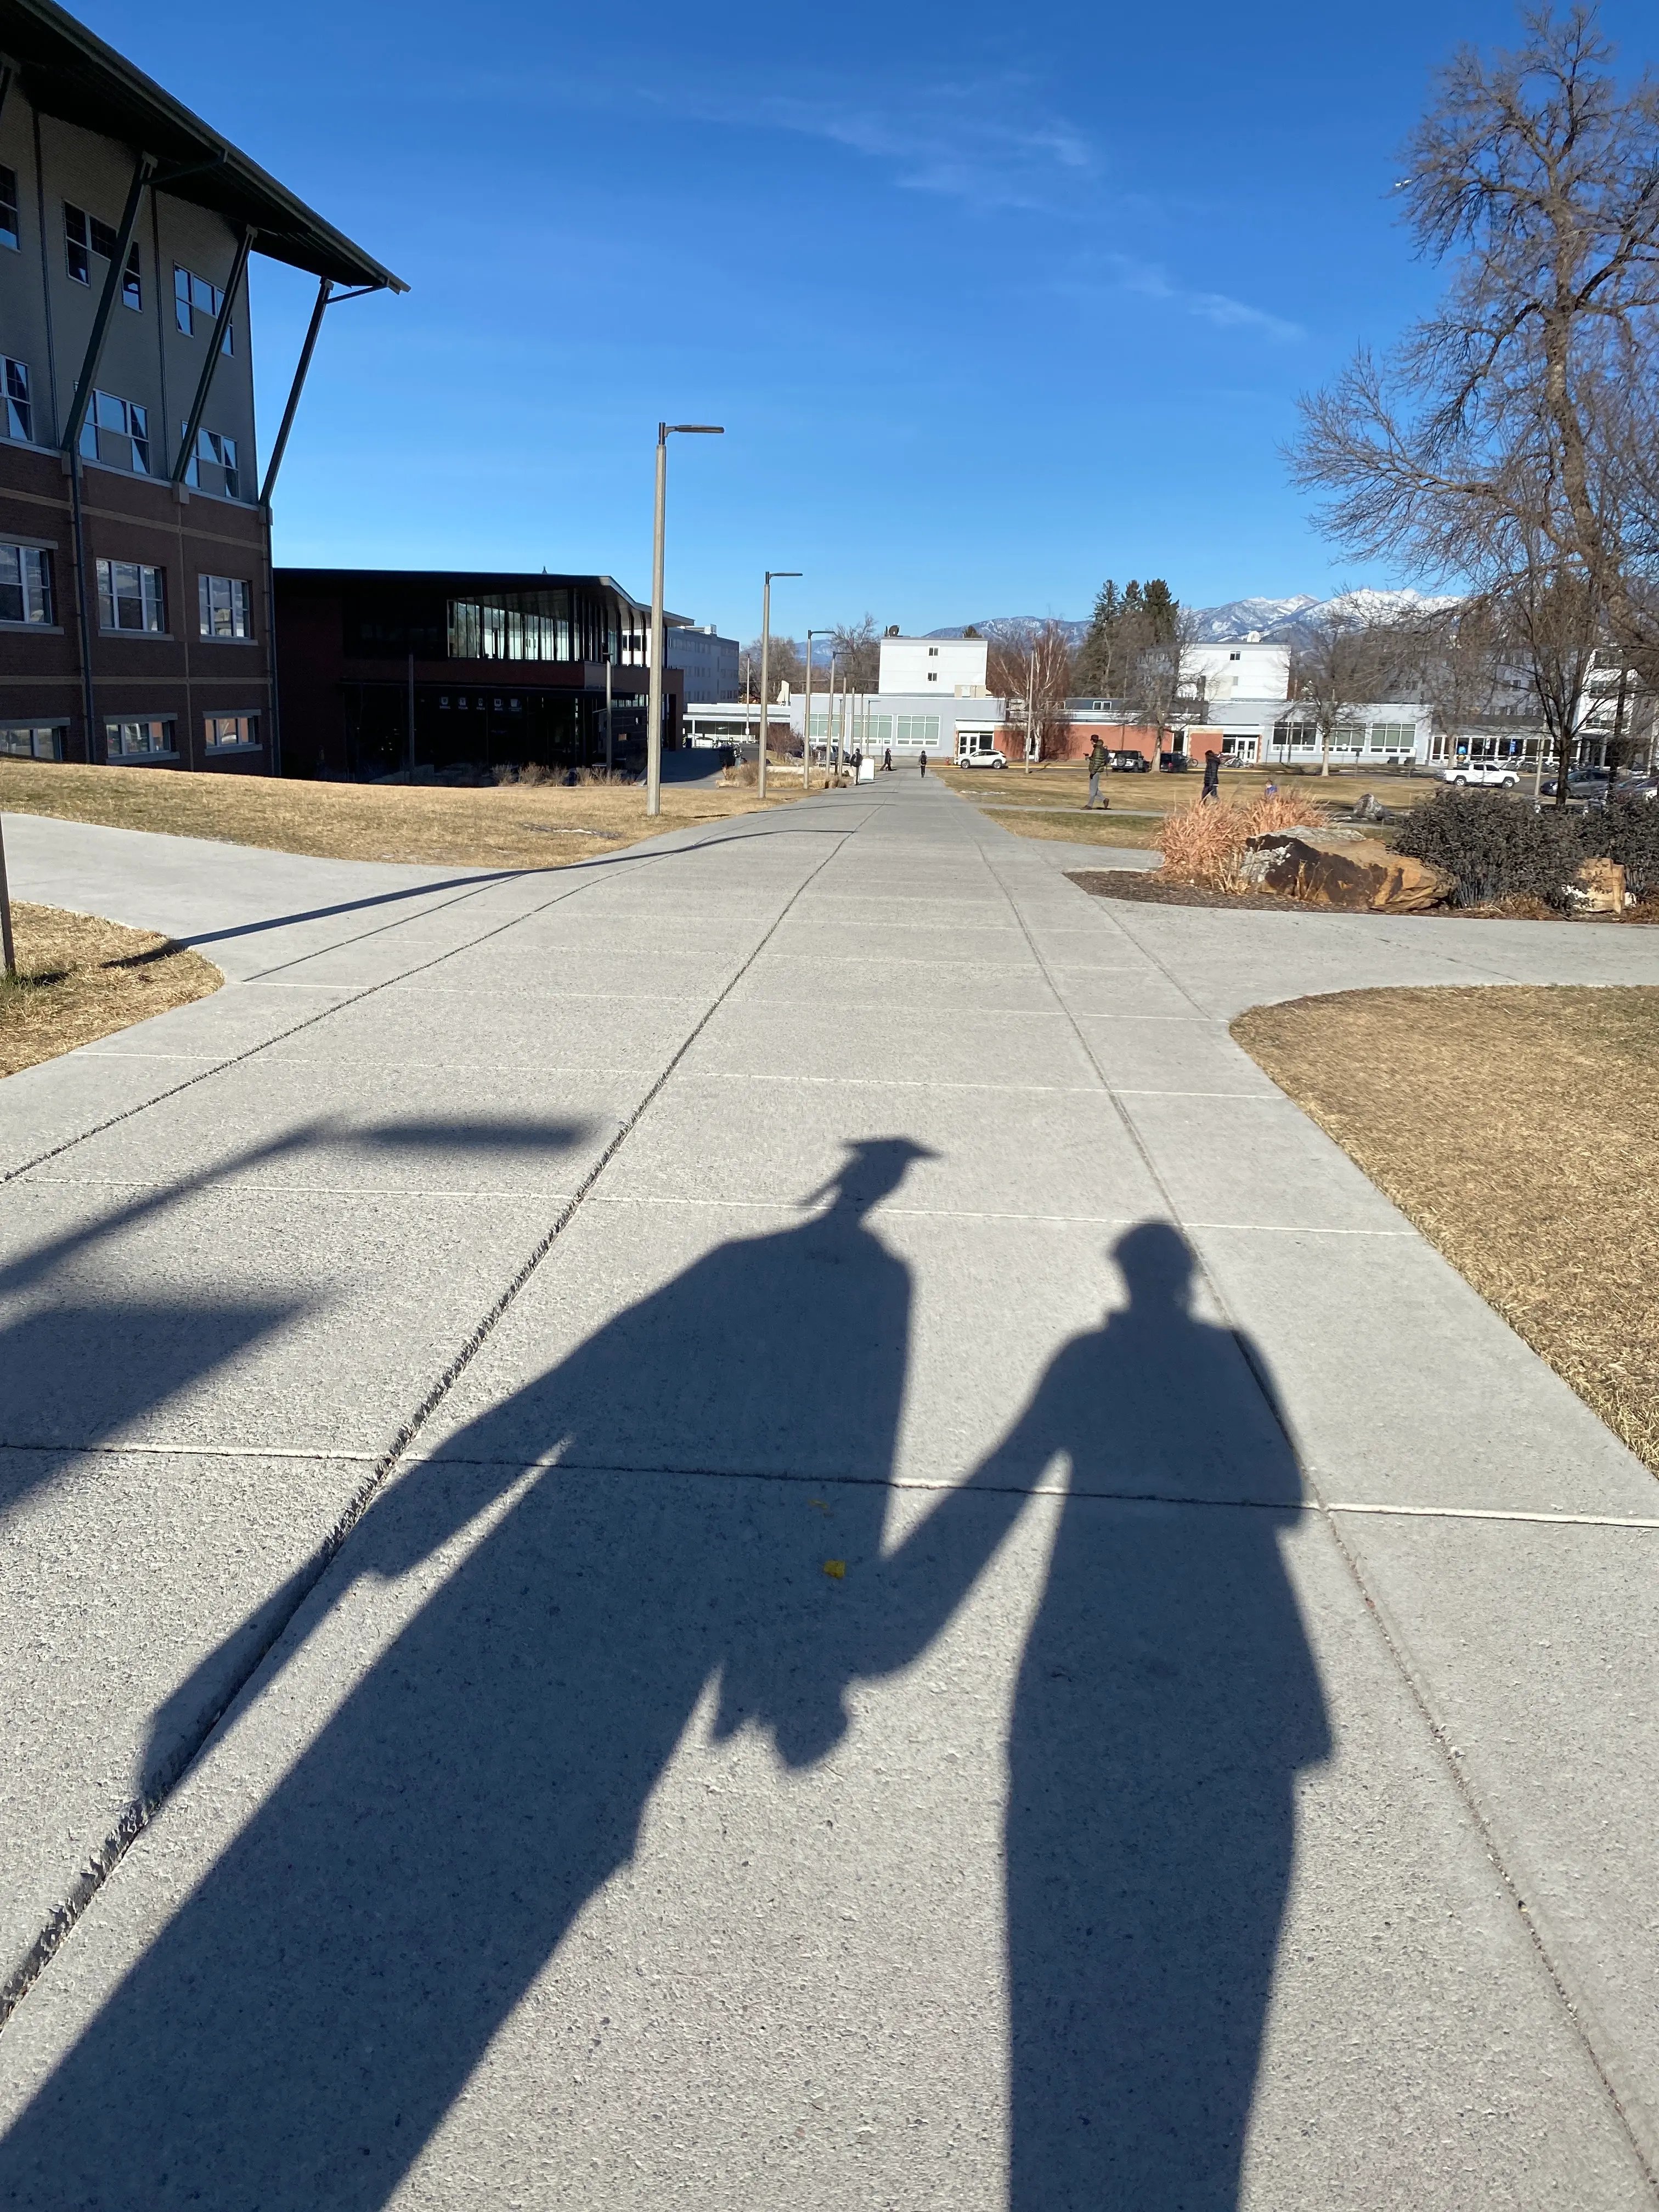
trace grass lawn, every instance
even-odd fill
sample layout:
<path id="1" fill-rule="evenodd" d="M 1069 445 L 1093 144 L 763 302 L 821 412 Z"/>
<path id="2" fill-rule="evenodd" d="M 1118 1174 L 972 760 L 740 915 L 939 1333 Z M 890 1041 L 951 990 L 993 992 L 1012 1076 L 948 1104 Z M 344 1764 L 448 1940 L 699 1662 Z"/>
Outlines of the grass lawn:
<path id="1" fill-rule="evenodd" d="M 559 866 L 674 829 L 757 811 L 754 789 L 714 784 L 664 785 L 660 818 L 647 820 L 643 787 L 622 785 L 506 787 L 478 789 L 313 782 L 292 779 L 32 763 L 0 759 L 0 809 L 338 859 L 475 867 L 525 868 Z M 769 784 L 768 807 L 800 797 L 798 777 Z"/>
<path id="2" fill-rule="evenodd" d="M 1082 762 L 1048 763 L 1028 773 L 1018 765 L 1004 770 L 963 770 L 948 764 L 928 771 L 1018 835 L 1113 846 L 1156 847 L 1158 824 L 1165 814 L 1198 801 L 1202 786 L 1200 774 L 1105 775 L 1101 790 L 1111 803 L 1106 812 L 1086 812 L 1087 769 Z M 1243 805 L 1259 798 L 1268 781 L 1291 794 L 1300 793 L 1337 811 L 1350 805 L 1366 790 L 1391 809 L 1417 805 L 1441 787 L 1432 778 L 1337 774 L 1326 780 L 1279 768 L 1223 771 L 1222 799 Z"/>
<path id="3" fill-rule="evenodd" d="M 1357 991 L 1249 1010 L 1232 1031 L 1268 1074 L 1327 1130 L 1487 1300 L 1650 1467 L 1659 1472 L 1659 1328 L 1653 1301 L 1659 1274 L 1659 988 L 1506 987 Z"/>
<path id="4" fill-rule="evenodd" d="M 0 1077 L 10 1074 L 172 1008 L 212 994 L 224 981 L 220 970 L 203 957 L 161 936 L 62 909 L 15 901 L 13 913 L 18 977 L 0 979 Z"/>

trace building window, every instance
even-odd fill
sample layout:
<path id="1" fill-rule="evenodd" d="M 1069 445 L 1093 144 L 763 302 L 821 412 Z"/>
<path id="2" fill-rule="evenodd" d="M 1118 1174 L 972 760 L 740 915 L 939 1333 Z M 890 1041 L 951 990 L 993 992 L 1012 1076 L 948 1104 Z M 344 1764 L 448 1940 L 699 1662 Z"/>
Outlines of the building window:
<path id="1" fill-rule="evenodd" d="M 1415 747 L 1416 724 L 1370 724 L 1368 733 L 1368 746 L 1371 751 L 1409 750 Z"/>
<path id="2" fill-rule="evenodd" d="M 198 324 L 204 322 L 209 331 L 222 308 L 223 291 L 176 264 L 174 272 L 175 319 L 179 331 L 187 336 L 198 335 Z M 221 349 L 222 355 L 234 354 L 234 325 L 228 320 Z"/>
<path id="3" fill-rule="evenodd" d="M 106 260 L 112 259 L 118 241 L 115 232 L 106 224 L 66 202 L 64 207 L 67 271 L 73 281 L 89 285 L 91 282 L 90 257 L 96 256 Z M 135 240 L 131 246 L 120 294 L 123 305 L 142 313 L 143 302 L 139 246 Z"/>
<path id="4" fill-rule="evenodd" d="M 562 662 L 581 657 L 573 631 L 568 592 L 551 590 L 507 595 L 489 600 L 449 602 L 447 609 L 447 646 L 449 658 Z"/>
<path id="5" fill-rule="evenodd" d="M 246 580 L 201 574 L 198 579 L 200 633 L 204 637 L 243 641 L 251 637 L 251 586 Z"/>
<path id="6" fill-rule="evenodd" d="M 198 430 L 195 450 L 187 469 L 187 480 L 191 486 L 235 499 L 240 495 L 236 443 L 233 438 L 203 428 Z M 181 424 L 181 435 L 189 425 Z"/>
<path id="7" fill-rule="evenodd" d="M 45 761 L 60 761 L 62 757 L 63 725 L 2 725 L 0 728 L 0 755 Z"/>
<path id="8" fill-rule="evenodd" d="M 13 544 L 0 544 L 0 623 L 52 624 L 54 621 L 52 555 L 45 550 Z"/>
<path id="9" fill-rule="evenodd" d="M 94 391 L 81 434 L 81 452 L 85 458 L 137 473 L 149 474 L 149 447 L 147 409 L 112 393 Z"/>
<path id="10" fill-rule="evenodd" d="M 255 714 L 210 714 L 204 717 L 204 734 L 206 747 L 210 751 L 258 749 L 258 716 Z"/>
<path id="11" fill-rule="evenodd" d="M 106 720 L 105 730 L 107 755 L 110 761 L 174 757 L 176 750 L 173 718 Z"/>
<path id="12" fill-rule="evenodd" d="M 0 356 L 0 382 L 3 382 L 4 435 L 33 443 L 33 416 L 28 370 L 26 363 Z"/>
<path id="13" fill-rule="evenodd" d="M 164 572 L 161 568 L 125 562 L 99 560 L 96 564 L 101 627 L 106 630 L 134 631 L 159 634 L 166 632 Z"/>
<path id="14" fill-rule="evenodd" d="M 0 164 L 0 245 L 21 251 L 18 183 L 15 171 Z"/>

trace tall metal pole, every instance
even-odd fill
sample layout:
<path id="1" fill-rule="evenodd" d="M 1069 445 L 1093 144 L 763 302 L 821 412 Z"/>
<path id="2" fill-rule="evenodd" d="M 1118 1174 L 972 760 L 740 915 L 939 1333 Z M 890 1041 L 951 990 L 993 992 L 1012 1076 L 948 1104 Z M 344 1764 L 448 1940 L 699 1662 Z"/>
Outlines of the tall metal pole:
<path id="1" fill-rule="evenodd" d="M 607 648 L 605 665 L 605 767 L 608 777 L 613 769 L 612 684 L 613 681 L 611 655 Z"/>
<path id="2" fill-rule="evenodd" d="M 812 644 L 816 633 L 810 629 L 806 632 L 803 754 L 803 793 L 810 790 L 810 763 L 811 723 Z"/>
<path id="3" fill-rule="evenodd" d="M 647 815 L 653 817 L 660 815 L 661 727 L 663 695 L 665 519 L 667 424 L 659 422 L 657 436 L 648 700 Z"/>
<path id="4" fill-rule="evenodd" d="M 769 724 L 769 600 L 770 585 L 775 577 L 799 577 L 802 572 L 767 570 L 764 575 L 761 664 L 757 797 L 764 799 L 766 786 L 766 760 Z"/>
<path id="5" fill-rule="evenodd" d="M 408 656 L 407 672 L 407 702 L 409 775 L 411 786 L 414 781 L 416 766 L 416 716 L 415 655 L 411 651 Z"/>
<path id="6" fill-rule="evenodd" d="M 648 703 L 647 811 L 648 817 L 659 816 L 662 738 L 664 628 L 664 572 L 666 440 L 669 434 L 724 434 L 723 426 L 684 423 L 672 425 L 659 422 L 657 440 Z"/>
<path id="7" fill-rule="evenodd" d="M 766 788 L 767 750 L 769 730 L 769 592 L 772 574 L 768 570 L 765 574 L 761 650 L 759 736 L 757 758 L 757 797 L 764 799 Z"/>
<path id="8" fill-rule="evenodd" d="M 0 963 L 3 963 L 0 969 L 6 977 L 15 977 L 16 970 L 11 909 L 5 861 L 3 823 L 0 823 Z"/>

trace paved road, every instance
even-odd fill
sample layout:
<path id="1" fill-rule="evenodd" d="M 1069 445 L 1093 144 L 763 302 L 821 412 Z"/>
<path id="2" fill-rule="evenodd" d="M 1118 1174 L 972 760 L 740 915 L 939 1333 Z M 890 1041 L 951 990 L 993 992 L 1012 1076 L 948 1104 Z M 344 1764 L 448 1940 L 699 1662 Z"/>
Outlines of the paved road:
<path id="1" fill-rule="evenodd" d="M 21 2205 L 793 2207 L 1652 2207 L 1659 2151 L 1659 1984 L 1652 1972 L 1659 1504 L 1651 1479 L 1230 1042 L 1224 1020 L 1252 1000 L 1365 982 L 1656 979 L 1646 933 L 1107 907 L 947 792 L 896 779 L 552 874 L 453 883 L 45 827 L 14 840 L 18 888 L 193 933 L 239 979 L 218 995 L 3 1086 L 0 1624 L 10 1733 L 0 1780 L 0 1969 L 26 1990 L 0 2037 L 0 2200 Z"/>

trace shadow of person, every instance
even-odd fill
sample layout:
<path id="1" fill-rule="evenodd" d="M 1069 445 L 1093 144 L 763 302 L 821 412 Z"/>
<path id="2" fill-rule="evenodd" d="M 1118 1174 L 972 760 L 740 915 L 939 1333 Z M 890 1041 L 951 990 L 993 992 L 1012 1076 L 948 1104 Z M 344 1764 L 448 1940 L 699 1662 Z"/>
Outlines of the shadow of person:
<path id="1" fill-rule="evenodd" d="M 867 1223 L 921 1149 L 901 1139 L 855 1146 L 823 1213 L 787 1231 L 726 1243 L 604 1327 L 571 1355 L 410 1470 L 377 1502 L 325 1587 L 337 1606 L 355 1577 L 416 1575 L 435 1583 L 116 1990 L 0 2145 L 0 2197 L 17 2205 L 206 2203 L 363 2212 L 385 2203 L 586 1899 L 633 1855 L 643 1809 L 709 1682 L 719 1679 L 717 1735 L 758 1729 L 792 1767 L 821 1758 L 847 1729 L 845 1695 L 861 1655 L 898 1664 L 933 1636 L 1012 1517 L 1006 1504 L 951 1528 L 949 1559 L 912 1540 L 890 1583 L 879 1572 L 881 1532 L 908 1358 L 910 1277 Z M 838 1476 L 833 1528 L 846 1582 L 825 1576 L 826 1523 L 806 1485 L 748 1476 Z M 434 1556 L 463 1530 L 471 1544 L 456 1564 Z"/>
<path id="2" fill-rule="evenodd" d="M 1240 1338 L 1191 1313 L 1192 1254 L 1173 1227 L 1146 1223 L 1116 1245 L 1129 1304 L 1058 1353 L 1016 1427 L 968 1486 L 1030 1486 L 1056 1456 L 1071 1465 L 1046 1587 L 1022 1662 L 1012 1727 L 1006 1834 L 1012 2120 L 1010 2202 L 1015 2212 L 1218 2212 L 1235 2203 L 1294 1844 L 1294 1777 L 1329 1750 L 1319 1678 L 1279 1551 L 1279 1531 L 1295 1517 L 1303 1487 L 1283 1427 Z"/>

